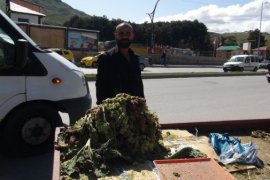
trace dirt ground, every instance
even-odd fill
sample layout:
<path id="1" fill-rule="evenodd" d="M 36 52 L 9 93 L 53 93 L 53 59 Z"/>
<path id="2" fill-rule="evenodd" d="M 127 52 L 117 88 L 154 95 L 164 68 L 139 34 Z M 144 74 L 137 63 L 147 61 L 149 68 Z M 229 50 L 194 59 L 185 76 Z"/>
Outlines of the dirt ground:
<path id="1" fill-rule="evenodd" d="M 258 168 L 254 166 L 249 169 L 240 170 L 240 169 L 235 172 L 231 172 L 231 173 L 236 179 L 241 180 L 261 180 L 270 179 L 270 155 L 269 151 L 270 145 L 270 129 L 261 130 L 255 129 L 257 130 L 250 130 L 246 129 L 244 130 L 236 130 L 229 132 L 228 132 L 230 136 L 237 137 L 241 140 L 241 143 L 246 143 L 253 142 L 257 151 L 257 156 L 263 163 L 264 164 L 262 168 Z M 237 168 L 238 165 L 231 165 L 233 166 Z M 251 134 L 254 134 L 258 137 L 253 137 L 253 135 Z M 262 133 L 251 133 L 253 132 L 260 132 Z M 264 135 L 264 137 L 260 137 L 260 135 Z"/>

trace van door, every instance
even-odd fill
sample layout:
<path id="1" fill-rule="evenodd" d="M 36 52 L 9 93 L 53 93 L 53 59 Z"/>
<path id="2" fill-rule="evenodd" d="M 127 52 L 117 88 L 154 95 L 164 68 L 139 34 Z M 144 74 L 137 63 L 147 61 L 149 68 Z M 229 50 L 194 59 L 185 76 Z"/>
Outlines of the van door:
<path id="1" fill-rule="evenodd" d="M 0 27 L 0 120 L 4 118 L 5 117 L 7 112 L 20 103 L 25 101 L 25 77 L 22 72 L 19 68 L 15 66 L 15 43 L 9 35 L 4 31 L 2 27 Z"/>
<path id="2" fill-rule="evenodd" d="M 253 71 L 257 71 L 259 68 L 259 57 L 257 56 L 253 56 L 251 57 L 252 69 Z"/>
<path id="3" fill-rule="evenodd" d="M 252 68 L 250 56 L 246 56 L 248 57 L 245 57 L 244 66 L 244 70 L 249 70 L 247 71 L 252 70 Z"/>

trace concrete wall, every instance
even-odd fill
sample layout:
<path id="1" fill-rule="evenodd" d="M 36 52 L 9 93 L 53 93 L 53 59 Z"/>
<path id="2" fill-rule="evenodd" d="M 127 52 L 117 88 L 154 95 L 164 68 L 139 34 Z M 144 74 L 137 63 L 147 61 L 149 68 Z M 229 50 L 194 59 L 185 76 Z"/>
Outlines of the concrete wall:
<path id="1" fill-rule="evenodd" d="M 167 64 L 178 65 L 222 65 L 229 59 L 225 58 L 212 57 L 200 56 L 190 56 L 172 55 L 168 55 L 167 53 Z M 152 57 L 152 58 L 151 62 L 154 64 L 162 64 L 161 61 L 160 54 L 152 54 L 152 55 L 148 57 Z"/>

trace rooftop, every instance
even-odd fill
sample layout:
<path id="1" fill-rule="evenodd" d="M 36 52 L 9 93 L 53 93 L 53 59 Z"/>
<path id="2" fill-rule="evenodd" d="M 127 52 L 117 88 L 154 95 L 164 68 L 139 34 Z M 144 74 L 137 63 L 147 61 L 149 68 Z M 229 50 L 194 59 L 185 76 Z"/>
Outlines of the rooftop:
<path id="1" fill-rule="evenodd" d="M 45 17 L 46 15 L 32 10 L 28 8 L 22 6 L 12 2 L 10 2 L 10 8 L 12 12 L 14 12 L 28 14 L 40 16 L 44 16 Z"/>

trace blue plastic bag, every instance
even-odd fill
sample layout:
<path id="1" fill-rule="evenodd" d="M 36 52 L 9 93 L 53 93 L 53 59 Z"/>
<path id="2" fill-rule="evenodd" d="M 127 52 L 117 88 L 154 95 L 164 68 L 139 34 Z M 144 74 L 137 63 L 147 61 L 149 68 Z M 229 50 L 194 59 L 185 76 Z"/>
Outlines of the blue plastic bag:
<path id="1" fill-rule="evenodd" d="M 247 164 L 251 164 L 256 166 L 258 167 L 262 167 L 262 163 L 260 161 L 257 157 L 257 151 L 253 143 L 251 142 L 245 144 L 241 144 L 241 142 L 238 138 L 234 137 L 230 137 L 227 133 L 222 134 L 216 133 L 210 133 L 209 137 L 209 141 L 212 146 L 216 152 L 220 157 L 220 161 L 224 164 L 239 163 Z"/>

